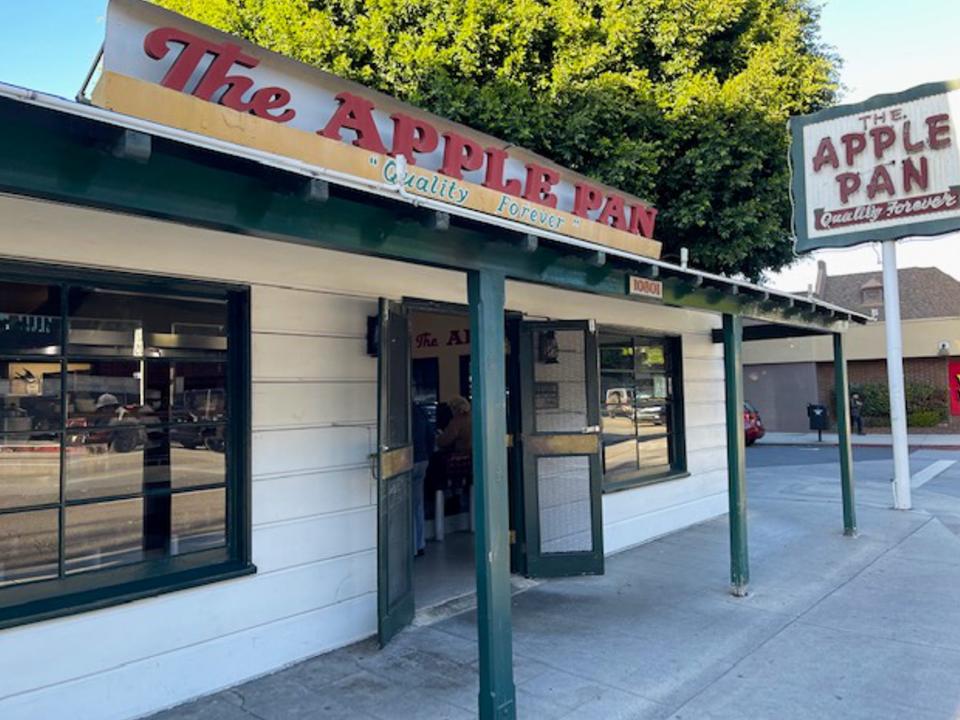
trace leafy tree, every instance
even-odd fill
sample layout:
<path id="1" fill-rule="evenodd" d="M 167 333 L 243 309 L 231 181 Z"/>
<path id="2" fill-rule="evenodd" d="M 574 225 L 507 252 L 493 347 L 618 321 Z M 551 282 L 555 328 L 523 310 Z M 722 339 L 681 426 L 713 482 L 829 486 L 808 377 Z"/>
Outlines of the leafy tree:
<path id="1" fill-rule="evenodd" d="M 819 41 L 818 13 L 809 0 L 157 0 L 162 5 L 302 61 L 371 86 L 429 110 L 543 154 L 561 164 L 649 200 L 660 209 L 657 234 L 669 258 L 688 246 L 695 267 L 757 278 L 792 261 L 786 123 L 789 115 L 810 112 L 832 102 L 836 92 L 836 60 Z"/>

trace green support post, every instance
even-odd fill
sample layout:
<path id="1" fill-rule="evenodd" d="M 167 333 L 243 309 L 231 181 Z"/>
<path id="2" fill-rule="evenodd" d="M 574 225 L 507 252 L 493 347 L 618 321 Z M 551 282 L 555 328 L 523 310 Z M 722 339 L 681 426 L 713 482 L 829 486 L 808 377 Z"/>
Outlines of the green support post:
<path id="1" fill-rule="evenodd" d="M 731 589 L 734 596 L 743 597 L 747 595 L 749 580 L 749 567 L 747 533 L 746 466 L 742 353 L 743 321 L 741 316 L 723 314 L 723 325 L 728 476 L 729 521 L 731 552 Z"/>
<path id="2" fill-rule="evenodd" d="M 500 272 L 468 271 L 468 296 L 470 313 L 471 349 L 473 460 L 476 534 L 475 543 L 479 661 L 479 719 L 484 720 L 513 720 L 516 716 L 515 688 L 513 679 L 509 537 L 509 509 L 506 438 L 505 336 L 504 315 L 505 277 Z"/>
<path id="3" fill-rule="evenodd" d="M 847 367 L 842 334 L 834 332 L 833 339 L 835 379 L 836 409 L 840 461 L 844 527 L 844 535 L 854 537 L 857 533 L 850 420 L 850 403 Z"/>

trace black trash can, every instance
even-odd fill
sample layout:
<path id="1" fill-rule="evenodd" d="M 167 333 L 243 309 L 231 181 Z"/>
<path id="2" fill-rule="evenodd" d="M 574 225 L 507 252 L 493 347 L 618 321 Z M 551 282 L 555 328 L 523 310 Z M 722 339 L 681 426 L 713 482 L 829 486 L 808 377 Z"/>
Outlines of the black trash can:
<path id="1" fill-rule="evenodd" d="M 810 430 L 814 430 L 818 431 L 818 441 L 822 442 L 822 435 L 823 431 L 829 429 L 829 417 L 827 407 L 819 404 L 808 404 L 807 412 Z"/>

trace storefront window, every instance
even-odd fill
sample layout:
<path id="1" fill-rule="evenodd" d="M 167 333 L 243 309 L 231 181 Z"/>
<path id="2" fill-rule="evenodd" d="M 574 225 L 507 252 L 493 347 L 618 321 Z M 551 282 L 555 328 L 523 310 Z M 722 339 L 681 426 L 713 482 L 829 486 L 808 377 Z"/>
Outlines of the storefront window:
<path id="1" fill-rule="evenodd" d="M 602 331 L 599 338 L 601 381 L 601 414 L 605 489 L 617 489 L 669 476 L 684 470 L 682 407 L 680 373 L 681 362 L 679 338 L 635 336 Z"/>
<path id="2" fill-rule="evenodd" d="M 232 348 L 231 325 L 241 294 L 205 287 L 197 295 L 138 292 L 104 283 L 74 284 L 67 281 L 43 285 L 0 281 L 0 626 L 117 597 L 164 590 L 166 584 L 192 584 L 247 567 L 246 527 L 240 523 L 244 470 L 238 445 L 245 445 L 242 422 L 229 398 L 245 387 L 241 356 Z"/>

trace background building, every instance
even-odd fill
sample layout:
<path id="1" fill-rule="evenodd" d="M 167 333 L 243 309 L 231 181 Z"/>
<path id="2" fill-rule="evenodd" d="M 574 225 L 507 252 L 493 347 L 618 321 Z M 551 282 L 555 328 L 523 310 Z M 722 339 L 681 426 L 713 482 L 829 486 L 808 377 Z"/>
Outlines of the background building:
<path id="1" fill-rule="evenodd" d="M 909 424 L 926 432 L 955 432 L 960 430 L 960 411 L 956 376 L 960 367 L 960 282 L 936 267 L 900 269 L 901 303 Z M 818 403 L 831 407 L 833 390 L 832 349 L 830 338 L 813 336 L 785 339 L 771 339 L 749 343 L 745 349 L 745 398 L 759 409 L 769 431 L 798 432 L 808 429 L 807 404 Z M 846 339 L 851 389 L 859 391 L 866 401 L 864 412 L 868 427 L 883 428 L 888 426 L 887 386 L 882 272 L 876 272 L 828 276 L 825 263 L 820 261 L 816 285 L 803 294 L 874 317 L 877 323 L 852 328 Z"/>

